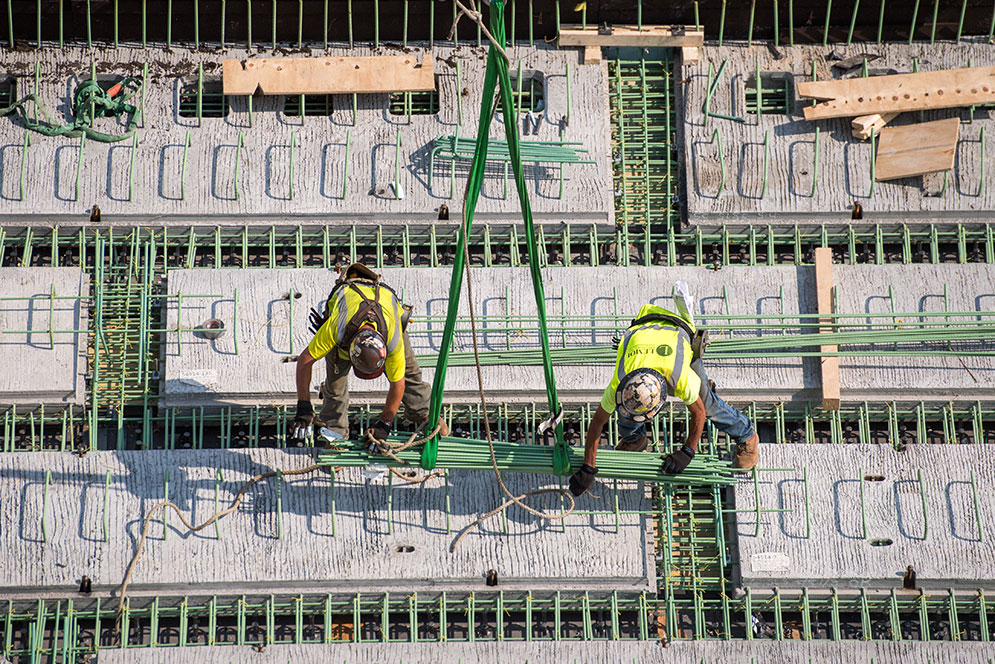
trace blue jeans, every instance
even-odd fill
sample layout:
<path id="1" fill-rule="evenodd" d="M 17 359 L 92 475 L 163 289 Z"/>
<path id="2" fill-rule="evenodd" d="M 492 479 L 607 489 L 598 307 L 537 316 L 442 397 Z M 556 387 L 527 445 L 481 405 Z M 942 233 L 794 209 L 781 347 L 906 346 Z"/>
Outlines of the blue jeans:
<path id="1" fill-rule="evenodd" d="M 699 395 L 704 404 L 706 417 L 716 428 L 725 433 L 736 443 L 744 443 L 754 436 L 755 430 L 749 419 L 742 413 L 717 396 L 709 387 L 709 381 L 700 357 L 691 363 L 691 367 L 702 381 Z M 630 443 L 634 442 L 646 434 L 646 423 L 638 423 L 619 416 L 618 420 L 619 442 Z M 661 420 L 660 430 L 661 438 L 666 436 L 664 425 Z"/>

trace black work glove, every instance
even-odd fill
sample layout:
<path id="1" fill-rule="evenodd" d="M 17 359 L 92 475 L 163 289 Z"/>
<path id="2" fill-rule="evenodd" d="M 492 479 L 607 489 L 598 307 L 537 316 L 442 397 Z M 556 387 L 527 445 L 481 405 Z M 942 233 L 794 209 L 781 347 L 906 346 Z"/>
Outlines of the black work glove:
<path id="1" fill-rule="evenodd" d="M 371 437 L 376 440 L 368 440 L 368 448 L 371 453 L 378 453 L 377 445 L 377 441 L 381 441 L 385 440 L 392 430 L 392 424 L 378 419 L 368 430 L 368 439 Z"/>
<path id="2" fill-rule="evenodd" d="M 311 436 L 311 428 L 314 412 L 311 402 L 307 400 L 298 400 L 295 417 L 293 423 L 293 428 L 291 438 L 296 441 L 303 441 Z"/>
<path id="3" fill-rule="evenodd" d="M 329 316 L 319 313 L 314 307 L 310 308 L 309 321 L 309 328 L 313 336 L 316 335 L 321 327 L 325 322 Z"/>
<path id="4" fill-rule="evenodd" d="M 571 476 L 569 483 L 569 490 L 574 497 L 578 497 L 585 493 L 593 484 L 598 471 L 597 468 L 585 463 L 575 474 Z"/>
<path id="5" fill-rule="evenodd" d="M 678 451 L 674 452 L 663 458 L 664 462 L 661 471 L 665 474 L 679 474 L 683 472 L 695 455 L 695 452 L 689 445 L 685 444 Z"/>

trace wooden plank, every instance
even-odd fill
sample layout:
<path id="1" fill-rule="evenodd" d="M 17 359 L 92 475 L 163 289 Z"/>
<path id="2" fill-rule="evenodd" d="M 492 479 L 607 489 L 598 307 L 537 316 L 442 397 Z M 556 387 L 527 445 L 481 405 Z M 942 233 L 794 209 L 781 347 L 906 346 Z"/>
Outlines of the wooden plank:
<path id="1" fill-rule="evenodd" d="M 960 120 L 956 117 L 943 120 L 884 129 L 881 133 L 876 155 L 875 172 L 875 180 L 883 181 L 915 176 L 952 169 L 959 131 Z"/>
<path id="2" fill-rule="evenodd" d="M 806 120 L 861 116 L 881 113 L 951 108 L 980 104 L 995 103 L 995 67 L 979 67 L 828 81 L 815 81 L 797 82 L 796 87 L 800 98 L 827 100 L 813 106 L 804 106 L 804 113 Z"/>
<path id="3" fill-rule="evenodd" d="M 359 57 L 253 59 L 244 61 L 229 59 L 223 60 L 223 89 L 225 95 L 251 95 L 258 90 L 267 95 L 304 94 L 375 93 L 411 91 L 430 91 L 435 88 L 433 55 L 425 54 L 420 65 L 414 55 Z"/>
<path id="4" fill-rule="evenodd" d="M 879 133 L 883 127 L 901 113 L 895 112 L 890 112 L 892 113 L 876 114 L 854 118 L 851 122 L 852 132 L 853 137 L 863 140 L 869 139 L 872 131 Z"/>
<path id="5" fill-rule="evenodd" d="M 827 317 L 833 313 L 833 290 L 834 286 L 832 264 L 832 249 L 827 247 L 820 247 L 815 249 L 815 263 L 818 313 L 820 317 L 820 324 L 831 325 L 832 319 Z M 840 410 L 839 356 L 822 356 L 821 361 L 821 378 L 822 404 L 823 410 Z M 835 345 L 822 345 L 820 348 L 822 353 L 836 353 L 839 348 Z M 820 327 L 820 332 L 831 332 L 833 327 Z"/>
<path id="6" fill-rule="evenodd" d="M 584 47 L 583 60 L 583 64 L 600 64 L 602 60 L 602 51 L 600 46 L 589 45 Z"/>
<path id="7" fill-rule="evenodd" d="M 681 47 L 681 57 L 682 65 L 686 66 L 687 65 L 697 64 L 700 56 L 700 49 L 696 47 Z"/>
<path id="8" fill-rule="evenodd" d="M 634 25 L 613 25 L 610 34 L 599 34 L 599 27 L 591 25 L 585 28 L 577 24 L 562 24 L 559 35 L 558 46 L 628 46 L 651 47 L 702 47 L 704 42 L 704 32 L 700 30 L 690 30 L 680 26 L 658 25 L 643 25 L 641 31 Z"/>

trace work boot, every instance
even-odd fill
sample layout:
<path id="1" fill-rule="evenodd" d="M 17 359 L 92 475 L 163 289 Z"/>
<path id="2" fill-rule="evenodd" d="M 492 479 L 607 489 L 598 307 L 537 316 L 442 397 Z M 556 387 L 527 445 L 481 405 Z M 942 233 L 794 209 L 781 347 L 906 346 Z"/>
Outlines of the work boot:
<path id="1" fill-rule="evenodd" d="M 641 452 L 647 449 L 649 441 L 648 437 L 645 435 L 633 441 L 624 441 L 620 442 L 616 445 L 615 450 L 620 451 Z"/>
<path id="2" fill-rule="evenodd" d="M 735 468 L 746 470 L 752 469 L 757 463 L 759 454 L 758 448 L 759 444 L 759 436 L 755 433 L 750 439 L 742 443 L 737 443 L 736 448 L 736 458 L 734 464 Z"/>

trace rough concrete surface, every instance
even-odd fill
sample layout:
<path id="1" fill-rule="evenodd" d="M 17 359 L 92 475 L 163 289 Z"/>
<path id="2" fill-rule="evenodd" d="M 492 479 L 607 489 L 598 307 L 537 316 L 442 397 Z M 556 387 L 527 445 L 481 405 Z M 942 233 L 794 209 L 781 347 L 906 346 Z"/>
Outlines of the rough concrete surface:
<path id="1" fill-rule="evenodd" d="M 238 355 L 234 355 L 234 339 L 230 331 L 216 341 L 199 340 L 191 330 L 166 335 L 164 405 L 268 402 L 293 399 L 295 365 L 289 361 L 289 302 L 284 297 L 291 289 L 305 294 L 294 303 L 294 354 L 302 352 L 311 336 L 305 328 L 308 308 L 326 299 L 335 275 L 323 269 L 211 270 L 171 270 L 168 285 L 170 296 L 186 292 L 179 314 L 183 327 L 194 327 L 210 317 L 220 317 L 231 327 L 236 287 L 238 291 Z M 725 315 L 727 311 L 749 315 L 814 311 L 813 268 L 786 267 L 759 268 L 731 267 L 718 272 L 696 267 L 665 268 L 550 268 L 542 270 L 552 347 L 608 345 L 615 334 L 626 327 L 647 300 L 674 309 L 671 291 L 674 280 L 684 279 L 692 285 L 701 315 Z M 471 274 L 481 350 L 526 349 L 540 347 L 534 295 L 528 269 L 474 268 Z M 781 398 L 817 388 L 815 365 L 795 357 L 779 360 L 755 359 L 709 361 L 710 375 L 730 393 Z M 384 280 L 416 309 L 409 330 L 416 354 L 437 353 L 445 320 L 450 268 L 388 269 L 383 270 Z M 490 396 L 512 401 L 532 401 L 545 395 L 541 366 L 488 366 L 484 368 L 485 388 Z M 597 400 L 610 378 L 607 365 L 556 366 L 557 382 L 561 398 Z M 467 366 L 448 368 L 446 398 L 457 401 L 478 401 L 476 371 Z M 473 352 L 465 284 L 454 351 Z M 359 400 L 382 399 L 387 380 L 367 381 L 352 379 L 352 389 Z M 177 329 L 177 297 L 169 298 L 165 327 Z M 318 385 L 324 378 L 324 367 L 318 364 L 311 384 Z M 433 369 L 423 371 L 426 380 L 432 380 Z"/>
<path id="2" fill-rule="evenodd" d="M 619 482 L 619 527 L 616 533 L 615 494 L 610 489 L 578 499 L 578 509 L 589 513 L 568 517 L 564 531 L 558 522 L 543 521 L 514 506 L 466 535 L 452 554 L 448 549 L 461 530 L 504 500 L 491 472 L 457 471 L 415 485 L 388 473 L 381 479 L 365 480 L 359 469 L 345 469 L 333 478 L 325 472 L 265 479 L 249 490 L 238 511 L 197 534 L 189 534 L 174 512 L 158 513 L 151 523 L 146 546 L 132 577 L 132 593 L 198 590 L 205 592 L 302 591 L 484 588 L 485 572 L 494 568 L 503 587 L 541 589 L 653 590 L 655 579 L 647 514 L 650 506 L 642 484 Z M 0 456 L 0 547 L 7 562 L 0 567 L 0 595 L 73 592 L 83 575 L 91 577 L 96 592 L 104 593 L 121 583 L 146 514 L 167 495 L 188 519 L 198 524 L 228 504 L 249 477 L 266 472 L 306 467 L 312 463 L 312 450 L 245 449 L 219 450 L 90 452 L 84 457 L 54 452 L 11 453 Z M 554 477 L 509 474 L 504 481 L 515 494 L 559 484 Z M 556 514 L 564 507 L 556 494 L 534 498 L 533 506 Z"/>
<path id="3" fill-rule="evenodd" d="M 795 82 L 812 80 L 813 61 L 818 81 L 841 78 L 840 70 L 831 67 L 837 60 L 870 53 L 869 73 L 910 73 L 917 57 L 920 71 L 994 65 L 995 55 L 988 44 L 975 40 L 959 43 L 867 45 L 778 46 L 776 56 L 765 48 L 744 49 L 742 44 L 705 47 L 697 64 L 684 66 L 682 75 L 689 83 L 677 88 L 683 120 L 682 132 L 685 151 L 689 218 L 694 224 L 717 225 L 731 219 L 768 223 L 810 224 L 828 222 L 848 223 L 853 202 L 859 202 L 864 211 L 862 223 L 927 221 L 984 221 L 986 211 L 995 208 L 995 187 L 981 179 L 995 167 L 995 150 L 981 148 L 982 128 L 986 128 L 989 142 L 995 125 L 991 110 L 977 108 L 973 114 L 966 108 L 904 113 L 890 123 L 889 127 L 951 117 L 962 118 L 954 165 L 943 191 L 944 177 L 913 177 L 871 185 L 871 143 L 851 137 L 850 117 L 806 122 L 802 109 L 809 101 L 797 98 Z M 746 112 L 746 83 L 759 67 L 762 75 L 772 73 L 787 74 L 792 81 L 791 115 L 765 114 L 757 124 L 757 115 Z M 746 118 L 744 123 L 713 117 L 706 121 L 702 109 L 708 93 L 709 67 L 717 71 L 724 61 L 727 65 L 710 102 L 710 112 Z M 718 153 L 720 143 L 725 165 L 725 187 L 718 193 L 722 171 Z M 814 166 L 815 132 L 820 129 L 818 167 Z M 768 165 L 764 166 L 765 140 L 769 137 Z M 860 66 L 846 73 L 845 77 L 861 76 Z"/>
<path id="4" fill-rule="evenodd" d="M 83 374 L 86 370 L 87 320 L 89 281 L 80 268 L 6 268 L 0 268 L 0 345 L 0 406 L 50 404 L 81 404 L 84 400 Z"/>
<path id="5" fill-rule="evenodd" d="M 293 400 L 295 363 L 288 361 L 308 344 L 307 311 L 326 298 L 335 274 L 323 269 L 210 270 L 198 269 L 169 272 L 167 330 L 177 330 L 178 293 L 185 293 L 178 315 L 183 328 L 192 328 L 216 316 L 233 328 L 235 293 L 238 289 L 238 355 L 232 329 L 216 341 L 201 340 L 192 329 L 166 333 L 164 405 L 249 404 Z M 722 326 L 730 315 L 746 326 L 774 322 L 773 316 L 816 313 L 814 267 L 761 267 L 732 266 L 715 271 L 703 267 L 547 268 L 542 270 L 551 345 L 555 348 L 607 345 L 618 331 L 625 328 L 646 300 L 673 309 L 671 289 L 675 280 L 686 280 L 697 298 L 696 312 L 701 321 Z M 907 316 L 891 319 L 890 314 L 949 311 L 953 322 L 987 320 L 966 312 L 995 311 L 995 270 L 985 265 L 838 266 L 834 266 L 838 313 L 888 313 L 889 317 L 857 320 L 872 330 L 919 322 Z M 939 356 L 930 352 L 947 350 L 944 343 L 929 343 L 912 356 L 841 357 L 841 394 L 846 400 L 943 398 L 984 398 L 995 395 L 995 361 L 990 357 Z M 528 269 L 474 268 L 472 274 L 480 350 L 537 349 L 539 344 L 534 295 Z M 712 357 L 705 362 L 710 376 L 728 398 L 755 400 L 816 399 L 819 387 L 818 358 L 756 356 L 740 359 Z M 438 353 L 448 301 L 449 268 L 386 269 L 383 278 L 416 310 L 409 329 L 416 355 Z M 545 392 L 541 366 L 485 366 L 485 389 L 492 398 L 524 402 L 541 398 Z M 607 365 L 557 365 L 555 372 L 561 399 L 596 400 L 608 381 Z M 477 374 L 472 367 L 451 366 L 447 375 L 447 400 L 477 401 Z M 454 351 L 472 352 L 465 285 Z M 358 401 L 381 400 L 387 382 L 354 380 L 351 386 Z M 713 340 L 779 334 L 778 330 L 744 330 L 713 333 Z M 293 304 L 294 342 L 291 354 L 289 289 L 304 294 Z M 316 386 L 325 378 L 321 364 L 314 369 L 312 384 Z M 432 378 L 434 369 L 424 368 L 426 381 Z"/>
<path id="6" fill-rule="evenodd" d="M 991 498 L 995 483 L 995 466 L 987 446 L 965 445 L 911 445 L 901 453 L 886 445 L 809 445 L 784 444 L 761 447 L 760 467 L 781 469 L 758 472 L 760 508 L 788 511 L 762 513 L 758 536 L 754 512 L 739 512 L 736 519 L 742 576 L 747 585 L 789 587 L 902 587 L 902 576 L 908 565 L 914 565 L 920 587 L 941 588 L 987 584 L 995 580 L 995 568 L 990 564 L 995 554 L 995 515 Z M 755 510 L 754 482 L 746 477 L 735 486 L 736 509 Z M 805 472 L 807 468 L 810 537 L 806 538 Z M 918 477 L 922 469 L 922 493 Z"/>
<path id="7" fill-rule="evenodd" d="M 284 96 L 254 96 L 250 117 L 248 96 L 232 96 L 227 118 L 179 117 L 179 102 L 182 86 L 198 82 L 198 64 L 203 64 L 206 87 L 220 80 L 223 58 L 272 57 L 271 51 L 246 52 L 244 48 L 207 50 L 119 47 L 49 49 L 5 52 L 5 70 L 17 77 L 19 95 L 34 91 L 35 64 L 39 73 L 38 93 L 59 122 L 65 122 L 77 82 L 89 78 L 90 64 L 95 61 L 99 80 L 142 75 L 145 62 L 148 66 L 147 86 L 132 173 L 132 139 L 109 144 L 64 137 L 50 138 L 33 132 L 25 157 L 23 123 L 10 117 L 0 120 L 0 223 L 23 223 L 24 215 L 52 219 L 81 218 L 94 203 L 100 205 L 105 223 L 149 221 L 184 225 L 212 216 L 212 222 L 242 224 L 248 221 L 292 215 L 348 224 L 361 220 L 391 223 L 434 220 L 440 203 L 449 204 L 452 218 L 459 219 L 461 206 L 451 198 L 453 185 L 458 199 L 465 186 L 469 160 L 457 160 L 455 184 L 450 183 L 450 161 L 437 156 L 434 186 L 428 190 L 429 158 L 434 138 L 445 135 L 476 136 L 487 49 L 439 44 L 433 50 L 441 111 L 434 115 L 391 115 L 388 94 L 359 94 L 354 124 L 352 95 L 334 95 L 332 115 L 297 117 L 284 114 Z M 537 220 L 611 222 L 614 217 L 610 155 L 606 66 L 579 66 L 578 49 L 510 47 L 515 72 L 520 59 L 524 72 L 541 72 L 547 91 L 539 128 L 522 139 L 528 141 L 560 141 L 560 117 L 571 115 L 562 140 L 579 144 L 596 163 L 564 166 L 565 194 L 559 199 L 560 171 L 556 163 L 525 164 L 529 193 Z M 498 162 L 490 163 L 478 209 L 478 219 L 521 219 L 513 178 L 505 192 L 504 166 Z M 292 56 L 365 56 L 398 54 L 397 46 L 358 46 L 303 50 Z M 125 131 L 124 119 L 99 119 L 95 129 L 117 135 Z M 401 201 L 393 189 L 399 135 Z M 493 120 L 490 137 L 504 141 L 503 120 Z M 22 156 L 26 159 L 26 185 L 22 200 L 20 189 Z M 574 112 L 567 111 L 567 68 L 570 64 L 570 97 Z M 404 50 L 419 58 L 428 50 L 424 45 Z M 141 107 L 141 93 L 130 100 Z"/>
<path id="8" fill-rule="evenodd" d="M 995 267 L 988 265 L 837 265 L 833 267 L 838 313 L 890 314 L 884 318 L 863 319 L 869 329 L 890 329 L 892 321 L 890 313 L 962 313 L 948 317 L 952 323 L 971 323 L 990 326 L 995 322 Z M 993 353 L 995 342 L 955 342 L 949 349 L 944 342 L 938 341 L 910 347 L 922 351 L 903 357 L 840 357 L 841 396 L 851 401 L 905 399 L 989 399 L 995 397 L 995 357 L 942 356 L 937 353 L 960 349 Z M 943 322 L 946 317 L 922 319 L 914 316 L 896 316 L 898 324 L 908 326 L 923 322 Z M 855 352 L 870 348 L 851 347 Z M 987 311 L 988 316 L 970 315 Z"/>
<path id="9" fill-rule="evenodd" d="M 675 643 L 617 641 L 613 642 L 531 642 L 424 643 L 283 645 L 269 646 L 260 654 L 248 646 L 193 647 L 146 649 L 109 649 L 100 651 L 98 664 L 132 663 L 155 664 L 195 662 L 199 664 L 226 664 L 237 661 L 250 661 L 260 664 L 301 664 L 315 662 L 333 662 L 337 664 L 357 664 L 376 661 L 385 664 L 468 664 L 472 662 L 500 662 L 504 664 L 586 664 L 596 662 L 616 662 L 628 664 L 653 664 L 657 662 L 708 664 L 836 664 L 844 662 L 855 664 L 988 664 L 992 655 L 990 644 L 977 643 L 847 642 L 720 641 Z"/>

